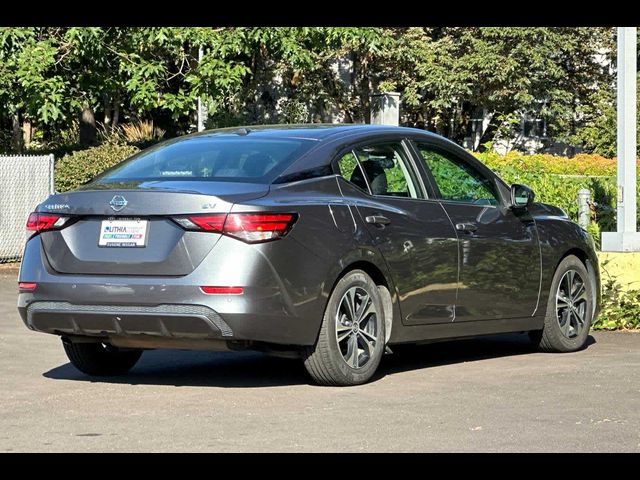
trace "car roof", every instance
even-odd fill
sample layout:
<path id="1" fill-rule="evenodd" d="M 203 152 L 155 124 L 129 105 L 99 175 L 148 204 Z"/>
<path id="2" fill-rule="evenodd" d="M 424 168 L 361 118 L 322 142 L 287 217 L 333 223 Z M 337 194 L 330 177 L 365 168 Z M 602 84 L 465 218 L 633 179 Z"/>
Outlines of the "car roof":
<path id="1" fill-rule="evenodd" d="M 356 124 L 280 124 L 276 125 L 260 125 L 232 127 L 208 130 L 188 135 L 188 137 L 231 135 L 266 138 L 295 138 L 315 140 L 319 141 L 344 135 L 382 133 L 393 133 L 406 134 L 410 132 L 425 135 L 435 135 L 427 131 L 413 128 L 384 125 Z"/>
<path id="2" fill-rule="evenodd" d="M 397 136 L 413 138 L 432 139 L 452 145 L 461 150 L 459 146 L 439 135 L 421 129 L 387 125 L 355 124 L 280 124 L 270 125 L 241 126 L 207 130 L 175 138 L 162 142 L 151 148 L 157 148 L 174 143 L 199 139 L 215 138 L 256 139 L 274 140 L 295 139 L 310 141 L 317 144 L 305 152 L 274 180 L 276 184 L 283 179 L 296 178 L 299 173 L 325 168 L 331 161 L 332 156 L 343 140 L 351 143 L 373 137 L 383 139 Z"/>

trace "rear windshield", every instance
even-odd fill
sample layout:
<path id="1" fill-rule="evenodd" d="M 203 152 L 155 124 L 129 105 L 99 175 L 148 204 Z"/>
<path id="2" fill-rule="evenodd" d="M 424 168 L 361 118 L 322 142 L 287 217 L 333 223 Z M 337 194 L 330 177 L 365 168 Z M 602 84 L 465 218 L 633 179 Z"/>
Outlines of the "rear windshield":
<path id="1" fill-rule="evenodd" d="M 270 138 L 255 138 L 233 135 L 225 136 L 213 136 L 194 137 L 167 142 L 148 149 L 115 166 L 95 179 L 94 184 L 139 180 L 147 181 L 162 180 L 206 180 L 260 183 L 270 183 L 298 158 L 315 144 L 314 140 L 293 138 L 278 139 Z"/>

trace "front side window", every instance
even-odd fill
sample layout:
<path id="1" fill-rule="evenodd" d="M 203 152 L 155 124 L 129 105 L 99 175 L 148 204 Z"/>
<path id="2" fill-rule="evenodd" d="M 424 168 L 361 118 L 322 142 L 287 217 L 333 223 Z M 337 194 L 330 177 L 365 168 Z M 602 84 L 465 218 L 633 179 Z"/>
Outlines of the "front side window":
<path id="1" fill-rule="evenodd" d="M 449 153 L 424 144 L 417 144 L 418 149 L 427 169 L 431 172 L 439 190 L 442 199 L 448 201 L 486 205 L 498 205 L 499 201 L 494 182 L 479 172 L 469 164 Z"/>

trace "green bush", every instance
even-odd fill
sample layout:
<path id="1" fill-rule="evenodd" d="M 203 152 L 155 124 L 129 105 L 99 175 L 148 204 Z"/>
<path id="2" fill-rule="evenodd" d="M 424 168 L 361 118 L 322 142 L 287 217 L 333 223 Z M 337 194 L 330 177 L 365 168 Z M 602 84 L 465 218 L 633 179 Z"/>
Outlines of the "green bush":
<path id="1" fill-rule="evenodd" d="M 616 161 L 595 155 L 581 155 L 571 158 L 548 155 L 525 155 L 515 152 L 502 156 L 492 152 L 474 154 L 484 163 L 508 183 L 522 183 L 532 188 L 536 195 L 536 200 L 558 206 L 566 212 L 572 220 L 577 221 L 578 211 L 577 194 L 580 189 L 586 188 L 591 191 L 593 204 L 591 221 L 595 224 L 589 229 L 598 245 L 600 241 L 599 231 L 615 231 L 616 197 L 617 184 L 616 179 Z M 637 223 L 640 225 L 640 209 Z M 640 201 L 640 189 L 637 194 Z"/>
<path id="2" fill-rule="evenodd" d="M 106 144 L 71 153 L 64 156 L 57 161 L 55 165 L 55 187 L 57 191 L 67 191 L 72 190 L 84 183 L 90 180 L 107 169 L 115 165 L 139 151 L 137 147 L 127 145 Z"/>
<path id="3" fill-rule="evenodd" d="M 593 329 L 600 330 L 635 329 L 640 328 L 640 290 L 624 290 L 619 282 L 608 274 L 605 263 L 601 266 L 603 283 L 602 284 L 602 301 L 600 314 L 593 324 Z"/>

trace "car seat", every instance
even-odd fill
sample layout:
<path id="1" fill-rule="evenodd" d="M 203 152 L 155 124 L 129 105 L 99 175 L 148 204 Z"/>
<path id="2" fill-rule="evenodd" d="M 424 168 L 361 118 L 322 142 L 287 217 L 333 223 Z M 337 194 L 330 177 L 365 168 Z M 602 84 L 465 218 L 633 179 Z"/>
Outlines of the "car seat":
<path id="1" fill-rule="evenodd" d="M 372 195 L 386 195 L 388 186 L 386 175 L 383 167 L 375 160 L 368 160 L 361 163 L 362 166 L 368 178 L 371 189 Z M 357 165 L 352 174 L 350 181 L 367 192 L 367 185 L 365 180 L 362 175 L 361 170 Z"/>

